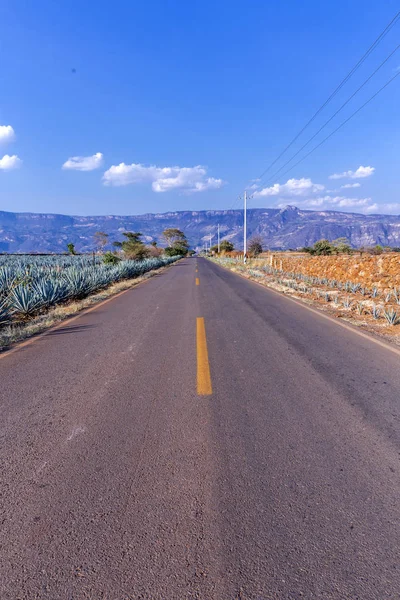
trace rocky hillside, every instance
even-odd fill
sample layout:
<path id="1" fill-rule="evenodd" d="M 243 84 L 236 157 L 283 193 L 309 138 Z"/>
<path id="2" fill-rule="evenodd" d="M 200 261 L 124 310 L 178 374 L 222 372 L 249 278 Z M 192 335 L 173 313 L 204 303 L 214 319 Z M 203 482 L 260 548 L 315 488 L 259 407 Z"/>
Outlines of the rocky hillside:
<path id="1" fill-rule="evenodd" d="M 93 234 L 97 231 L 104 231 L 109 234 L 111 241 L 120 240 L 124 231 L 141 231 L 147 241 L 156 240 L 162 244 L 162 231 L 168 227 L 178 227 L 186 233 L 192 247 L 202 247 L 205 239 L 212 235 L 215 244 L 218 222 L 220 225 L 221 237 L 233 241 L 237 248 L 241 248 L 243 243 L 243 212 L 238 210 L 210 210 L 208 211 L 186 211 L 130 216 L 72 216 L 49 214 L 0 212 L 0 252 L 62 252 L 66 250 L 66 244 L 72 242 L 80 252 L 89 251 L 94 248 Z M 288 206 L 283 209 L 249 209 L 248 214 L 248 234 L 250 239 L 253 235 L 260 235 L 263 239 L 266 247 L 274 249 L 293 249 L 306 245 L 311 245 L 319 239 L 324 238 L 331 240 L 341 237 L 346 237 L 354 247 L 377 244 L 396 246 L 400 246 L 400 216 L 376 215 L 367 215 L 330 211 L 309 211 Z"/>

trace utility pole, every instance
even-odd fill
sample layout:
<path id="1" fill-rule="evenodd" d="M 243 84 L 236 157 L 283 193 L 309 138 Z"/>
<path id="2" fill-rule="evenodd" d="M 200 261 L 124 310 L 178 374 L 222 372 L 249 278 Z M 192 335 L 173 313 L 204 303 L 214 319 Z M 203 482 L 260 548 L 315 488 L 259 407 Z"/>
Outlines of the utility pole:
<path id="1" fill-rule="evenodd" d="M 220 226 L 218 223 L 218 254 L 220 254 Z"/>
<path id="2" fill-rule="evenodd" d="M 247 256 L 247 193 L 248 192 L 244 191 L 244 263 L 246 263 L 247 259 L 246 254 Z"/>
<path id="3" fill-rule="evenodd" d="M 210 234 L 210 253 L 211 251 L 212 241 L 212 237 L 213 237 L 211 233 Z"/>

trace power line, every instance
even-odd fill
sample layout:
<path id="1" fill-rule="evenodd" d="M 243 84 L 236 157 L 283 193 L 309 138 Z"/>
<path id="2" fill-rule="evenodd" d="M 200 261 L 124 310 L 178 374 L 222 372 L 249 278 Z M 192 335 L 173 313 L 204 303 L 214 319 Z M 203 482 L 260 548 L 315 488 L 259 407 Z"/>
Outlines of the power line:
<path id="1" fill-rule="evenodd" d="M 326 100 L 303 127 L 276 158 L 268 166 L 260 176 L 259 179 L 263 178 L 266 174 L 297 140 L 327 105 L 336 95 L 358 69 L 365 61 L 368 57 L 392 28 L 400 18 L 400 11 L 399 11 L 380 34 L 366 52 Z"/>
<path id="2" fill-rule="evenodd" d="M 318 130 L 310 139 L 287 161 L 270 177 L 263 183 L 265 184 L 272 180 L 289 164 L 316 138 L 319 134 L 343 109 L 358 93 L 386 63 L 395 53 L 400 47 L 400 43 L 385 59 L 374 71 L 356 90 L 337 110 Z"/>
<path id="3" fill-rule="evenodd" d="M 243 210 L 240 208 L 242 205 L 242 201 L 243 199 L 241 195 L 239 194 L 231 204 L 229 208 L 225 209 L 228 211 L 230 211 Z"/>
<path id="4" fill-rule="evenodd" d="M 377 96 L 395 79 L 400 75 L 400 70 L 392 78 L 388 80 L 384 86 L 383 86 L 361 106 L 354 112 L 334 130 L 304 156 L 281 175 L 282 178 L 284 176 L 292 170 L 302 162 L 329 139 L 346 124 L 355 116 L 365 107 Z"/>
<path id="5" fill-rule="evenodd" d="M 272 161 L 259 177 L 258 180 L 262 179 L 274 164 L 278 162 L 287 151 L 297 140 L 336 95 L 359 68 L 394 26 L 400 17 L 400 10 L 396 14 L 356 64 L 326 100 L 303 127 L 276 158 Z M 320 147 L 355 116 L 391 83 L 400 73 L 400 71 L 383 86 L 360 107 L 354 112 L 334 130 L 304 156 L 281 175 L 282 177 L 288 173 Z M 299 151 L 276 172 L 278 173 L 296 157 L 354 97 L 368 82 L 376 73 L 391 57 L 398 49 L 400 44 L 378 67 L 350 97 L 334 114 L 302 147 Z M 243 211 L 246 212 L 246 206 Z"/>

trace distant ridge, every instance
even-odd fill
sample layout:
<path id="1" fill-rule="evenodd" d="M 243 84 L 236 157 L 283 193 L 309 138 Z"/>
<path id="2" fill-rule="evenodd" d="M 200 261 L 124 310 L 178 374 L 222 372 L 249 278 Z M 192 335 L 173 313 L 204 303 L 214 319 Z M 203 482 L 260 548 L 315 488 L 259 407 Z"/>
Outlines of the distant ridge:
<path id="1" fill-rule="evenodd" d="M 0 212 L 0 252 L 62 252 L 66 250 L 66 244 L 72 242 L 79 252 L 91 251 L 94 247 L 93 234 L 97 231 L 104 231 L 110 235 L 110 241 L 121 240 L 123 231 L 141 231 L 147 241 L 155 240 L 163 245 L 162 232 L 166 227 L 178 227 L 186 233 L 192 247 L 203 247 L 205 237 L 214 234 L 213 243 L 216 242 L 216 225 L 220 224 L 221 238 L 228 238 L 240 249 L 243 242 L 243 210 L 204 210 L 200 211 L 184 211 L 124 216 L 73 216 L 53 214 Z M 266 247 L 274 249 L 293 249 L 312 244 L 323 237 L 331 240 L 345 236 L 354 247 L 379 244 L 400 247 L 400 215 L 368 215 L 331 211 L 308 211 L 289 205 L 282 209 L 266 208 L 248 209 L 248 236 L 261 235 Z"/>

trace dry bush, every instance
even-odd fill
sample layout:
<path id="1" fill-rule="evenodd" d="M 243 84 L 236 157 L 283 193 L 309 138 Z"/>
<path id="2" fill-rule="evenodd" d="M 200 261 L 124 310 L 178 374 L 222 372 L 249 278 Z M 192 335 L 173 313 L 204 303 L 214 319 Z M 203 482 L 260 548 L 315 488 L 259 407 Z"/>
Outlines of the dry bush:
<path id="1" fill-rule="evenodd" d="M 146 246 L 149 252 L 149 254 L 148 256 L 152 258 L 155 257 L 159 257 L 163 254 L 164 250 L 165 249 L 161 248 L 155 246 L 149 245 L 151 246 Z"/>

